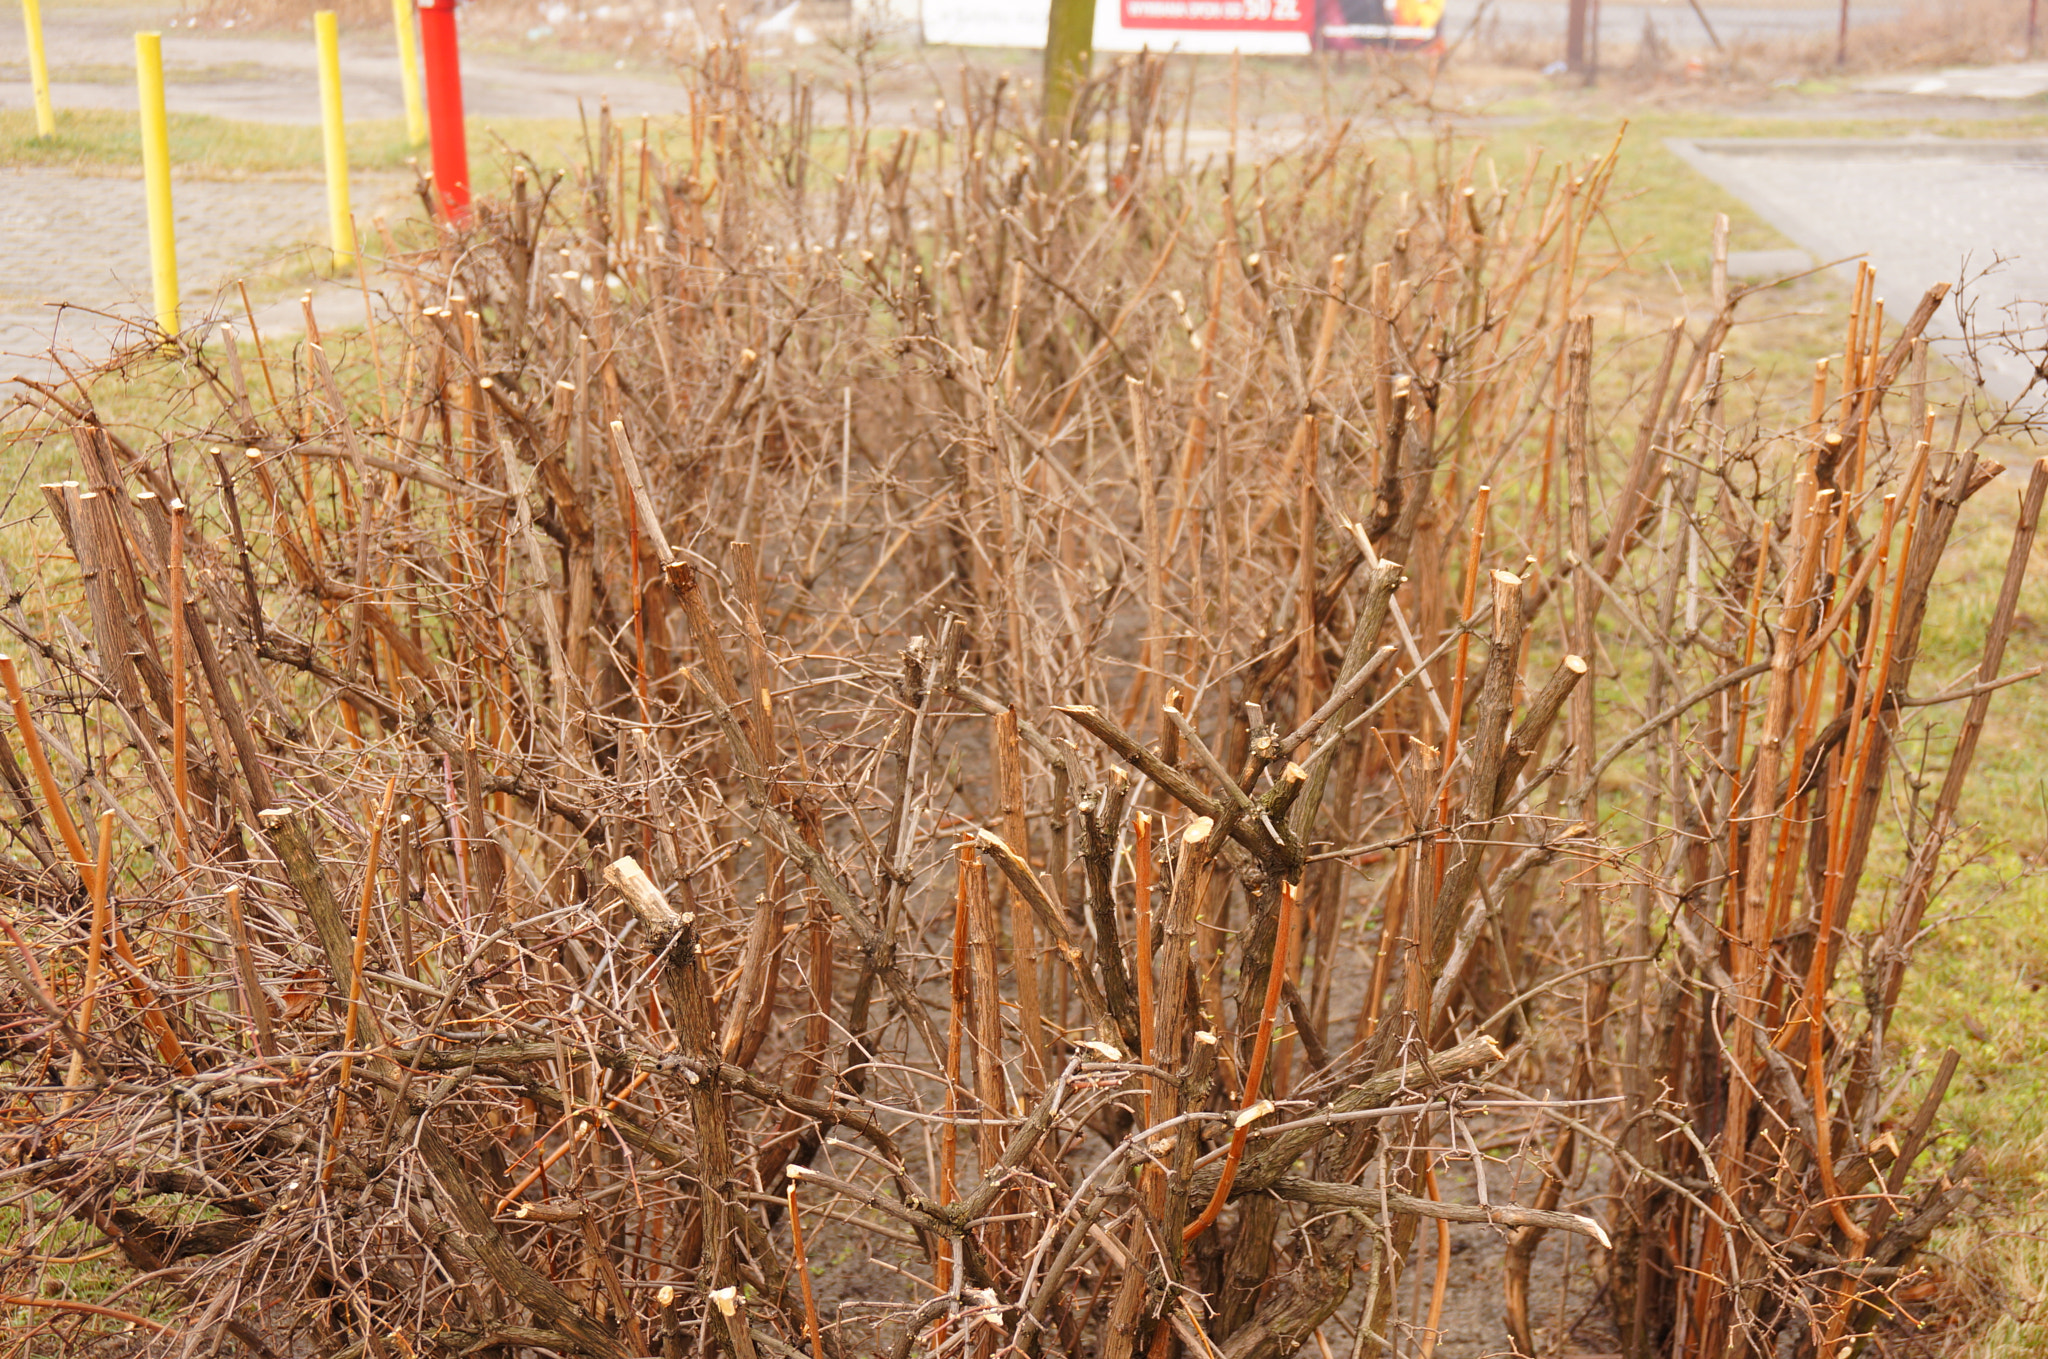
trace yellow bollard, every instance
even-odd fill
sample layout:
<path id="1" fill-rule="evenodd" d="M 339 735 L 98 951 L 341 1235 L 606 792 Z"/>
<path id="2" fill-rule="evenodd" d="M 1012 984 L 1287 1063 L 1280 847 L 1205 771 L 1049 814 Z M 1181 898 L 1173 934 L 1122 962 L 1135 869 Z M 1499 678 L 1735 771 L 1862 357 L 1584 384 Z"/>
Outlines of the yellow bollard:
<path id="1" fill-rule="evenodd" d="M 420 65 L 413 0 L 391 0 L 401 68 L 401 82 L 405 105 L 408 144 L 417 148 L 428 141 L 428 125 L 423 103 Z"/>
<path id="2" fill-rule="evenodd" d="M 318 11 L 314 17 L 319 60 L 319 73 L 331 240 L 336 268 L 348 266 L 355 257 L 355 241 L 349 195 L 347 150 L 344 130 L 336 16 L 333 11 Z"/>
<path id="3" fill-rule="evenodd" d="M 160 34 L 155 32 L 137 32 L 136 45 L 142 151 L 156 312 L 159 325 L 168 337 L 179 332 L 179 292 L 173 222 L 168 139 Z"/>
<path id="4" fill-rule="evenodd" d="M 43 42 L 39 0 L 22 0 L 38 137 L 47 138 L 55 135 L 55 124 L 50 95 L 48 72 Z"/>

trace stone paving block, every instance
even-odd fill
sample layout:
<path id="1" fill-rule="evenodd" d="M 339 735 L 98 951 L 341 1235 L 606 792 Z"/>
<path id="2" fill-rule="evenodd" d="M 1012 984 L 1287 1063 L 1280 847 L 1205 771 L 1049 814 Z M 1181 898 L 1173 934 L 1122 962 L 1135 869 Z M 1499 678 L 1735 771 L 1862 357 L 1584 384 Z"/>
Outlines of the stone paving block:
<path id="1" fill-rule="evenodd" d="M 58 371 L 47 355 L 53 345 L 90 365 L 142 335 L 138 325 L 152 315 L 153 303 L 143 187 L 139 178 L 81 174 L 53 167 L 0 170 L 0 394 L 15 375 L 44 379 Z M 327 263 L 325 186 L 309 178 L 262 178 L 230 181 L 175 179 L 173 192 L 181 290 L 181 320 L 188 326 L 202 323 L 237 279 L 256 279 L 273 268 L 296 274 Z M 391 177 L 363 176 L 353 185 L 359 220 Z M 278 319 L 293 331 L 301 328 L 295 296 Z M 229 293 L 229 314 L 240 314 L 239 297 Z"/>
<path id="2" fill-rule="evenodd" d="M 2033 378 L 2036 361 L 2048 344 L 2048 148 L 2048 142 L 1922 139 L 1758 140 L 1670 141 L 1676 153 L 1822 262 L 1870 260 L 1890 316 L 1904 315 L 1938 281 L 1960 286 L 1960 307 L 1953 293 L 1928 329 L 1952 357 L 1961 358 L 1963 333 L 2010 332 L 2010 342 L 1993 341 L 1980 349 L 1981 377 L 1988 390 L 2002 400 L 2017 400 Z"/>

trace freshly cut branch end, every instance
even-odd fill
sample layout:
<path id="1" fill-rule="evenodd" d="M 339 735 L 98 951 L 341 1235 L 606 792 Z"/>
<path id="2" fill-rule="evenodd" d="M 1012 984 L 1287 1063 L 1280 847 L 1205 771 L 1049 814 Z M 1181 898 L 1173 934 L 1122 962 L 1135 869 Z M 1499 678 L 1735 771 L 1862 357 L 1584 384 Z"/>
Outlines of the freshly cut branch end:
<path id="1" fill-rule="evenodd" d="M 691 917 L 676 911 L 634 858 L 627 856 L 615 861 L 604 869 L 603 876 L 656 939 L 664 939 L 690 922 Z"/>

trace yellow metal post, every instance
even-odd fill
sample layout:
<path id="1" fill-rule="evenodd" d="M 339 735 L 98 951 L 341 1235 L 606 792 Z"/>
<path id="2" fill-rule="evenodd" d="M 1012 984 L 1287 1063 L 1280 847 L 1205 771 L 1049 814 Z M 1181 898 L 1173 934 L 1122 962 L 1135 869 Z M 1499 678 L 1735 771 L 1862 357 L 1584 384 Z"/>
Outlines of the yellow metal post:
<path id="1" fill-rule="evenodd" d="M 401 82 L 405 105 L 408 144 L 415 147 L 425 145 L 428 139 L 428 123 L 423 101 L 421 73 L 413 0 L 392 0 L 393 16 L 401 68 Z"/>
<path id="2" fill-rule="evenodd" d="M 55 124 L 50 94 L 40 15 L 40 0 L 22 0 L 38 138 L 47 138 L 55 135 Z"/>
<path id="3" fill-rule="evenodd" d="M 331 241 L 336 267 L 345 267 L 353 262 L 356 248 L 349 195 L 347 150 L 344 129 L 336 15 L 333 11 L 318 11 L 314 17 L 319 63 L 319 76 Z"/>
<path id="4" fill-rule="evenodd" d="M 175 336 L 179 330 L 179 292 L 172 211 L 169 151 L 160 34 L 153 32 L 136 33 L 136 46 L 142 151 L 156 312 L 159 325 L 166 335 Z"/>

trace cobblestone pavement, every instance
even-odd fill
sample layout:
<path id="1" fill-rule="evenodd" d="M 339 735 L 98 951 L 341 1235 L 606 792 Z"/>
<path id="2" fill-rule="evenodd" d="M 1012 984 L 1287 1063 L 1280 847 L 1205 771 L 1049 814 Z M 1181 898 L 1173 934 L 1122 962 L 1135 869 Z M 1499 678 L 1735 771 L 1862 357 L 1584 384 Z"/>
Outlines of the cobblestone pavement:
<path id="1" fill-rule="evenodd" d="M 1906 313 L 1935 282 L 1963 283 L 1962 298 L 1979 333 L 2017 328 L 2020 353 L 1995 344 L 1981 354 L 1984 385 L 2001 400 L 2013 400 L 2025 388 L 2048 340 L 2048 149 L 2048 142 L 1743 139 L 1670 143 L 1674 151 L 1824 263 L 1864 253 L 1878 273 L 1879 291 L 1892 315 Z M 1952 297 L 1930 329 L 1958 357 L 1962 328 Z"/>
<path id="2" fill-rule="evenodd" d="M 49 377 L 57 371 L 46 355 L 53 343 L 91 363 L 109 354 L 133 323 L 153 312 L 142 185 L 137 177 L 0 165 L 0 397 L 12 376 Z M 144 28 L 162 30 L 170 111 L 279 123 L 319 122 L 314 46 L 309 35 L 247 34 L 183 27 L 171 6 L 146 0 L 140 4 L 44 9 L 45 41 L 53 69 L 53 100 L 59 108 L 134 110 L 133 33 Z M 176 180 L 174 191 L 183 321 L 194 325 L 215 311 L 221 288 L 271 272 L 299 273 L 324 259 L 326 224 L 323 184 L 311 176 L 232 181 Z M 681 82 L 614 70 L 549 71 L 473 52 L 464 61 L 465 100 L 471 117 L 573 117 L 605 96 L 622 112 L 672 113 L 688 108 Z M 342 58 L 346 111 L 351 120 L 400 118 L 404 111 L 393 40 L 385 24 L 344 34 Z M 30 106 L 24 31 L 19 22 L 0 23 L 0 110 Z M 353 192 L 359 222 L 369 221 L 372 196 L 390 196 L 403 176 L 357 175 Z M 294 296 L 256 315 L 266 333 L 299 328 L 298 302 Z M 345 294 L 329 303 L 342 314 L 350 300 Z M 239 298 L 230 293 L 226 312 L 239 313 Z"/>
<path id="3" fill-rule="evenodd" d="M 170 111 L 272 122 L 314 124 L 320 120 L 315 49 L 311 34 L 250 34 L 181 27 L 172 10 L 159 6 L 60 9 L 44 6 L 45 44 L 52 65 L 52 101 L 60 108 L 130 110 L 136 108 L 133 33 L 160 28 L 166 72 L 166 103 Z M 551 71 L 473 51 L 464 53 L 462 80 L 469 117 L 576 117 L 580 99 L 593 113 L 600 97 L 624 114 L 686 112 L 689 100 L 681 81 L 616 70 Z M 341 59 L 346 116 L 350 119 L 399 119 L 405 112 L 394 39 L 387 24 L 343 32 Z M 17 19 L 0 24 L 0 110 L 30 107 L 24 28 Z"/>
<path id="4" fill-rule="evenodd" d="M 153 307 L 143 188 L 139 178 L 81 175 L 65 169 L 18 168 L 0 170 L 0 394 L 8 377 L 43 377 L 54 371 L 47 354 L 53 344 L 90 363 L 109 353 Z M 228 315 L 241 311 L 234 281 L 259 278 L 272 267 L 297 274 L 325 257 L 326 209 L 323 183 L 303 177 L 233 181 L 174 180 L 173 196 L 178 245 L 182 320 L 190 327 L 213 313 L 224 288 Z M 390 176 L 358 177 L 354 189 L 358 204 L 391 185 Z M 270 312 L 280 329 L 295 329 L 296 301 Z"/>

